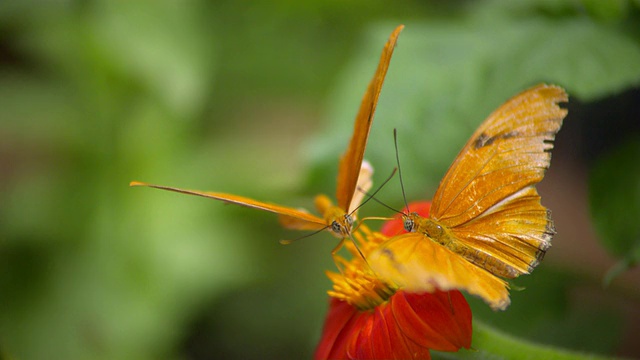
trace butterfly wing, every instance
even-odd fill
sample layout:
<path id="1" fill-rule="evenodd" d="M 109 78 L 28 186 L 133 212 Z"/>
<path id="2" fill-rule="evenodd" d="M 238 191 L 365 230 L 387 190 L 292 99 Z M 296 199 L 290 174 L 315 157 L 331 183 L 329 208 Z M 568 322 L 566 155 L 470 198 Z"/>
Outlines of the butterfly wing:
<path id="1" fill-rule="evenodd" d="M 507 283 L 483 269 L 472 264 L 457 254 L 418 233 L 408 233 L 391 238 L 367 256 L 367 261 L 379 277 L 397 285 L 405 291 L 414 292 L 432 292 L 437 289 L 444 291 L 455 289 L 462 289 L 473 295 L 480 296 L 494 309 L 505 309 L 510 303 Z"/>
<path id="2" fill-rule="evenodd" d="M 531 271 L 539 262 L 550 245 L 551 238 L 555 232 L 549 211 L 542 206 L 535 185 L 541 181 L 550 164 L 553 142 L 568 111 L 559 107 L 558 103 L 567 101 L 569 97 L 561 87 L 546 85 L 538 85 L 510 99 L 489 116 L 468 141 L 442 180 L 433 200 L 430 216 L 448 227 L 462 244 L 473 249 L 483 256 L 488 256 L 507 265 L 505 272 L 497 275 L 511 278 Z"/>
<path id="3" fill-rule="evenodd" d="M 134 181 L 130 183 L 130 186 L 144 186 L 186 194 L 200 196 L 217 200 L 246 207 L 253 208 L 278 214 L 283 215 L 296 220 L 298 225 L 297 229 L 319 230 L 327 227 L 324 220 L 305 211 L 288 207 L 257 201 L 249 198 L 225 193 L 207 192 L 192 190 L 181 189 L 167 186 L 157 185 Z"/>
<path id="4" fill-rule="evenodd" d="M 368 161 L 364 160 L 361 167 L 358 179 L 357 186 L 358 191 L 355 192 L 353 196 L 350 204 L 348 209 L 352 211 L 358 207 L 362 202 L 366 194 L 371 189 L 373 185 L 372 178 L 374 171 L 372 166 Z M 354 216 L 354 220 L 358 217 Z"/>
<path id="5" fill-rule="evenodd" d="M 366 92 L 362 100 L 355 122 L 353 134 L 347 149 L 340 159 L 336 193 L 337 205 L 348 213 L 352 211 L 358 204 L 354 205 L 352 201 L 354 194 L 357 190 L 358 180 L 361 170 L 365 150 L 378 99 L 397 40 L 400 33 L 404 26 L 400 25 L 393 31 L 384 48 L 377 69 L 373 78 L 369 84 Z"/>

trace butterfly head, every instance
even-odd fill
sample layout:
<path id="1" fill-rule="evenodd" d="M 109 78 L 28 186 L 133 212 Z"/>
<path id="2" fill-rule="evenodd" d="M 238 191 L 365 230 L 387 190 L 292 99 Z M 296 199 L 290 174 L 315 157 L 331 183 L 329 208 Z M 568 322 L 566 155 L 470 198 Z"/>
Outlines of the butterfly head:
<path id="1" fill-rule="evenodd" d="M 337 218 L 331 222 L 330 227 L 331 231 L 338 237 L 342 238 L 350 236 L 350 233 L 354 220 L 352 216 L 348 214 L 344 214 L 343 216 Z"/>
<path id="2" fill-rule="evenodd" d="M 406 215 L 403 215 L 403 223 L 404 229 L 408 232 L 415 232 L 417 228 L 417 223 L 421 216 L 414 212 L 411 213 Z"/>

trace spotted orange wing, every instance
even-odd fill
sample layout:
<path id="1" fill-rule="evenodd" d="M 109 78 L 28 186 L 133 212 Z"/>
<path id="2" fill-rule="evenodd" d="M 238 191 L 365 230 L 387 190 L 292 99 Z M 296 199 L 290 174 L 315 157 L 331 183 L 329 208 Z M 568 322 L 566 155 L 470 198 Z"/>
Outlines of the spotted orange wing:
<path id="1" fill-rule="evenodd" d="M 555 232 L 550 213 L 541 203 L 535 185 L 543 179 L 545 172 L 549 168 L 554 139 L 568 111 L 559 107 L 558 103 L 568 101 L 568 96 L 562 88 L 549 85 L 539 85 L 525 91 L 509 100 L 494 112 L 474 133 L 443 178 L 434 196 L 430 217 L 447 226 L 461 243 L 507 265 L 511 273 L 499 275 L 510 278 L 529 273 L 543 257 Z"/>
<path id="2" fill-rule="evenodd" d="M 324 220 L 305 211 L 288 207 L 262 202 L 248 198 L 230 194 L 213 192 L 208 192 L 183 189 L 134 181 L 129 186 L 144 186 L 186 194 L 199 196 L 219 200 L 224 202 L 271 212 L 294 218 L 306 224 L 306 229 L 313 230 L 319 230 L 325 228 L 326 224 Z"/>
<path id="3" fill-rule="evenodd" d="M 441 245 L 423 233 L 415 233 L 393 237 L 368 256 L 369 263 L 380 276 L 413 291 L 430 291 L 435 287 L 444 289 L 459 288 L 481 297 L 495 309 L 505 309 L 509 304 L 508 283 L 498 277 L 513 278 L 530 272 L 539 262 L 550 245 L 551 238 L 555 231 L 548 210 L 542 206 L 535 185 L 542 179 L 550 161 L 553 142 L 567 112 L 557 104 L 569 100 L 564 90 L 556 86 L 538 85 L 510 99 L 486 119 L 463 148 L 442 180 L 433 199 L 429 218 L 444 228 L 445 237 L 440 238 Z"/>

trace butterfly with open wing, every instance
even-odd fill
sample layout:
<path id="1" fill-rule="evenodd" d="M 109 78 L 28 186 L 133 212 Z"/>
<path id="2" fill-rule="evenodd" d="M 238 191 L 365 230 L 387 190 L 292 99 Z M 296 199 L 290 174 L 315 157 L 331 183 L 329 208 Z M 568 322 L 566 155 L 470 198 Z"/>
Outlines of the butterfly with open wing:
<path id="1" fill-rule="evenodd" d="M 543 84 L 531 88 L 510 99 L 490 115 L 471 137 L 456 158 L 442 180 L 434 196 L 429 216 L 425 218 L 415 213 L 407 213 L 402 216 L 404 227 L 409 233 L 394 236 L 367 255 L 368 264 L 381 278 L 397 285 L 404 290 L 417 292 L 438 290 L 463 289 L 485 300 L 494 309 L 504 310 L 510 303 L 507 280 L 530 273 L 544 257 L 555 231 L 549 210 L 542 206 L 535 185 L 542 180 L 550 164 L 553 142 L 567 112 L 559 103 L 568 101 L 568 96 L 561 87 Z"/>
<path id="2" fill-rule="evenodd" d="M 354 131 L 347 150 L 340 159 L 336 194 L 337 205 L 334 205 L 328 196 L 321 194 L 315 197 L 315 204 L 322 217 L 314 215 L 304 210 L 263 202 L 241 196 L 224 193 L 189 190 L 134 181 L 129 186 L 143 186 L 172 191 L 185 194 L 200 196 L 238 205 L 262 210 L 279 214 L 279 220 L 284 227 L 291 229 L 320 231 L 327 229 L 333 234 L 342 240 L 332 253 L 337 252 L 345 238 L 350 235 L 356 216 L 355 211 L 364 198 L 364 194 L 355 190 L 359 188 L 367 190 L 371 189 L 373 169 L 364 159 L 364 154 L 377 103 L 381 90 L 398 37 L 404 26 L 400 25 L 393 31 L 384 47 L 377 69 L 365 93 L 355 120 Z"/>

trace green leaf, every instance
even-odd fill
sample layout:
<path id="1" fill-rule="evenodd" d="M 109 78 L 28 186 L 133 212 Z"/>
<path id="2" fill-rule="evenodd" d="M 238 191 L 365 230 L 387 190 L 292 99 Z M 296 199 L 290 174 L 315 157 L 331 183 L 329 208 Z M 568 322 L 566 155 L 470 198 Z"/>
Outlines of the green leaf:
<path id="1" fill-rule="evenodd" d="M 473 330 L 473 350 L 463 350 L 455 354 L 450 354 L 438 353 L 434 358 L 478 359 L 520 359 L 524 358 L 535 359 L 566 360 L 590 359 L 594 360 L 606 358 L 590 354 L 586 354 L 534 343 L 518 338 L 502 332 L 474 319 Z"/>
<path id="2" fill-rule="evenodd" d="M 511 305 L 505 312 L 493 312 L 480 299 L 471 296 L 467 297 L 473 310 L 474 318 L 511 335 L 546 345 L 597 353 L 611 353 L 620 347 L 621 339 L 625 326 L 625 315 L 615 306 L 615 302 L 604 303 L 589 297 L 581 298 L 578 306 L 572 295 L 578 292 L 597 293 L 603 291 L 597 280 L 590 281 L 579 275 L 555 268 L 545 261 L 529 275 L 512 280 Z"/>
<path id="3" fill-rule="evenodd" d="M 510 97 L 540 81 L 565 86 L 572 100 L 590 101 L 619 92 L 640 83 L 640 47 L 626 34 L 618 29 L 583 16 L 552 18 L 536 13 L 525 16 L 507 13 L 491 17 L 470 12 L 467 17 L 454 20 L 407 24 L 399 39 L 380 98 L 365 156 L 376 168 L 375 183 L 380 184 L 395 165 L 392 130 L 398 128 L 399 150 L 406 190 L 410 200 L 427 199 L 431 197 L 444 173 L 475 129 L 491 112 Z M 610 352 L 619 343 L 620 319 L 601 308 L 590 305 L 588 311 L 577 311 L 563 299 L 574 287 L 554 284 L 546 292 L 537 285 L 519 293 L 513 292 L 514 302 L 508 312 L 490 316 L 508 318 L 522 329 L 516 335 L 551 343 L 602 352 Z M 364 90 L 374 71 L 384 42 L 395 24 L 385 23 L 372 29 L 359 52 L 361 56 L 344 70 L 344 76 L 331 98 L 327 129 L 309 147 L 310 158 L 316 165 L 312 172 L 311 186 L 315 189 L 327 184 L 335 184 L 336 160 L 344 150 L 353 127 L 353 120 Z M 381 200 L 397 208 L 403 206 L 399 187 L 395 179 L 378 195 Z M 546 278 L 536 270 L 535 274 L 517 283 L 522 284 L 534 277 L 542 282 L 552 282 L 548 273 Z M 373 206 L 368 205 L 362 209 L 366 216 Z M 532 300 L 527 302 L 516 300 L 518 296 Z M 569 353 L 568 358 L 582 355 Z M 504 354 L 497 358 L 513 358 Z"/>
<path id="4" fill-rule="evenodd" d="M 177 114 L 187 118 L 202 111 L 211 82 L 215 55 L 214 48 L 217 43 L 209 31 L 211 24 L 206 24 L 199 13 L 203 6 L 196 1 L 188 1 L 188 6 L 179 5 L 170 1 L 157 1 L 151 6 L 145 1 L 129 1 L 127 2 L 106 2 L 90 15 L 89 28 L 93 37 L 89 39 L 95 47 L 93 56 L 111 66 L 124 75 L 135 79 L 153 94 L 160 97 Z"/>
<path id="5" fill-rule="evenodd" d="M 522 90 L 540 82 L 555 83 L 566 88 L 570 97 L 588 101 L 618 92 L 640 83 L 640 47 L 625 34 L 614 28 L 583 17 L 552 19 L 536 14 L 528 17 L 475 15 L 472 10 L 469 16 L 460 20 L 408 23 L 400 38 L 383 88 L 365 156 L 379 170 L 375 181 L 379 184 L 395 165 L 392 135 L 392 129 L 397 127 L 400 153 L 408 194 L 412 199 L 428 199 L 456 154 L 477 126 L 499 105 Z M 317 166 L 312 173 L 325 175 L 312 178 L 314 187 L 334 182 L 337 157 L 345 148 L 352 129 L 354 116 L 367 83 L 373 74 L 381 48 L 395 24 L 377 25 L 365 40 L 358 59 L 345 69 L 345 74 L 334 95 L 329 100 L 331 105 L 326 129 L 310 146 L 308 153 Z M 383 193 L 400 194 L 397 188 Z M 394 196 L 395 201 L 392 205 L 400 205 L 399 196 Z"/>
<path id="6" fill-rule="evenodd" d="M 614 255 L 623 258 L 606 274 L 605 283 L 608 283 L 619 274 L 634 266 L 640 259 L 640 207 L 640 164 L 638 160 L 640 156 L 640 138 L 634 137 L 618 146 L 597 160 L 589 178 L 589 191 L 590 209 L 595 227 L 605 248 Z"/>
<path id="7" fill-rule="evenodd" d="M 636 266 L 640 261 L 640 246 L 636 246 L 631 253 L 627 254 L 624 258 L 616 263 L 605 275 L 602 283 L 606 286 L 610 285 L 613 280 L 621 274 L 631 269 Z"/>
<path id="8" fill-rule="evenodd" d="M 613 21 L 622 19 L 627 15 L 629 8 L 629 0 L 610 0 L 606 1 L 596 0 L 581 0 L 582 4 L 589 14 L 598 19 L 606 21 Z"/>

